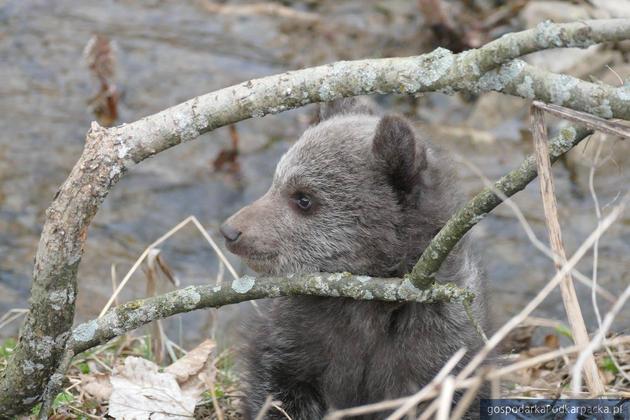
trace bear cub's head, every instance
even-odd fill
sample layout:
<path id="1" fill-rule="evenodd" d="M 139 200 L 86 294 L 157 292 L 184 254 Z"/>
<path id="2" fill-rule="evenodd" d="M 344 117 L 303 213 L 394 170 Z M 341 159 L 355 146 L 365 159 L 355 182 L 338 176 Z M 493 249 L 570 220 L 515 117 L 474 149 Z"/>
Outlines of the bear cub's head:
<path id="1" fill-rule="evenodd" d="M 420 214 L 423 191 L 433 184 L 427 163 L 433 153 L 403 117 L 390 115 L 379 117 L 371 114 L 355 100 L 342 100 L 322 108 L 319 123 L 309 128 L 281 159 L 277 166 L 271 187 L 264 196 L 230 217 L 221 227 L 228 249 L 243 258 L 247 265 L 260 274 L 286 274 L 298 272 L 347 272 L 375 276 L 399 276 L 409 269 L 409 257 L 418 258 L 418 241 L 435 234 L 434 222 L 429 229 L 422 219 L 435 219 Z"/>

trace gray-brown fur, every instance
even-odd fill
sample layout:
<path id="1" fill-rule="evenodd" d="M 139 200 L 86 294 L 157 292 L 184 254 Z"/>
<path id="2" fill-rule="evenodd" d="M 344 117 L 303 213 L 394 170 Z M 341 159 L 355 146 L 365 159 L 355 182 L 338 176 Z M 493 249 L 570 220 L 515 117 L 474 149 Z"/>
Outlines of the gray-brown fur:
<path id="1" fill-rule="evenodd" d="M 426 140 L 417 135 L 407 121 L 397 116 L 378 117 L 367 113 L 367 108 L 351 100 L 324 108 L 322 122 L 308 129 L 278 164 L 271 188 L 262 198 L 233 215 L 222 227 L 228 248 L 243 258 L 250 267 L 261 274 L 288 274 L 294 272 L 344 272 L 385 277 L 399 277 L 409 272 L 430 240 L 460 204 L 460 197 L 448 159 Z M 336 298 L 293 297 L 270 300 L 263 316 L 248 322 L 249 342 L 245 356 L 246 382 L 244 410 L 247 418 L 254 418 L 269 394 L 295 419 L 319 419 L 329 410 L 350 407 L 411 394 L 426 384 L 458 348 L 467 347 L 471 354 L 481 343 L 460 304 L 387 303 Z M 485 324 L 484 294 L 476 261 L 464 240 L 448 258 L 438 276 L 438 281 L 448 281 L 477 291 L 474 309 L 476 316 Z M 301 195 L 307 194 L 313 204 L 305 211 L 298 206 Z M 284 418 L 279 412 L 272 410 L 267 418 Z M 383 418 L 381 414 L 367 418 Z"/>

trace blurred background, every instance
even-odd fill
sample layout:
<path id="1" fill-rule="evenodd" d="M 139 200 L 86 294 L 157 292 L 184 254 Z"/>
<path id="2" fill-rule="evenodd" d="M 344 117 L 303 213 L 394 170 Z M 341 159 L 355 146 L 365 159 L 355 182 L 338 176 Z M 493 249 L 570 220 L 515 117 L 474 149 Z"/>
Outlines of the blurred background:
<path id="1" fill-rule="evenodd" d="M 457 52 L 479 46 L 506 33 L 532 27 L 547 18 L 557 22 L 603 17 L 630 17 L 630 2 L 625 0 L 569 1 L 493 0 L 285 1 L 269 2 L 149 0 L 138 1 L 0 0 L 0 287 L 0 316 L 12 309 L 27 308 L 33 261 L 46 209 L 82 151 L 85 135 L 93 119 L 106 126 L 130 122 L 201 94 L 258 77 L 339 60 L 417 55 L 441 46 Z M 230 214 L 259 197 L 269 187 L 276 162 L 312 121 L 315 105 L 280 114 L 252 119 L 208 133 L 198 139 L 165 152 L 133 168 L 114 189 L 93 222 L 80 271 L 76 322 L 96 317 L 112 294 L 112 265 L 118 283 L 149 244 L 193 214 L 223 249 L 217 227 Z M 437 143 L 468 159 L 493 181 L 514 167 L 532 150 L 527 101 L 498 94 L 448 96 L 436 93 L 415 97 L 385 96 L 375 98 L 384 109 L 406 115 Z M 554 273 L 553 264 L 531 243 L 510 207 L 501 206 L 471 232 L 487 270 L 495 322 L 503 322 L 526 304 Z M 597 148 L 602 144 L 592 184 L 604 211 L 629 187 L 630 144 L 598 136 L 581 145 L 554 168 L 562 228 L 569 256 L 598 224 L 588 182 Z M 231 278 L 201 233 L 189 224 L 160 246 L 161 269 L 142 264 L 119 297 L 119 302 L 173 289 L 168 273 L 183 285 L 217 282 L 217 277 Z M 577 50 L 545 51 L 525 58 L 534 65 L 593 81 L 619 85 L 630 78 L 630 43 L 622 43 Z M 170 338 L 188 347 L 215 333 L 223 343 L 230 344 L 235 325 L 253 305 L 247 304 L 181 315 L 165 323 Z M 628 212 L 601 240 L 599 248 L 599 283 L 613 298 L 630 280 L 630 216 Z M 515 198 L 537 236 L 546 243 L 544 220 L 536 182 Z M 566 323 L 560 295 L 556 290 L 536 313 L 537 317 Z M 466 195 L 471 197 L 483 187 L 483 181 L 462 162 L 457 162 Z M 587 286 L 576 284 L 587 323 L 592 330 L 596 323 Z M 627 333 L 630 326 L 630 311 L 623 312 L 612 330 Z M 16 335 L 21 318 L 0 327 L 0 338 Z M 585 275 L 592 276 L 591 255 L 578 266 Z M 226 252 L 239 275 L 247 272 L 246 267 Z M 605 297 L 598 298 L 603 313 L 611 306 Z M 559 122 L 548 116 L 553 131 Z"/>

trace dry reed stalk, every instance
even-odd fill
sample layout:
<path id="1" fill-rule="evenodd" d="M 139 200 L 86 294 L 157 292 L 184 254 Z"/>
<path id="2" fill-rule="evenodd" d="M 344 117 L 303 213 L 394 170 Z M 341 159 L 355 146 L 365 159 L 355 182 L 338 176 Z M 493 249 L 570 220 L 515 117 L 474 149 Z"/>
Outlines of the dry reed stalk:
<path id="1" fill-rule="evenodd" d="M 544 213 L 552 251 L 560 258 L 555 261 L 556 270 L 560 271 L 562 266 L 568 263 L 562 239 L 553 180 L 551 173 L 551 163 L 548 156 L 548 141 L 543 110 L 532 105 L 531 112 L 531 130 L 533 135 Z M 561 294 L 574 340 L 577 345 L 586 346 L 590 341 L 575 290 L 571 273 L 566 271 L 560 284 Z M 585 377 L 590 392 L 596 395 L 601 395 L 606 392 L 594 358 L 591 354 L 584 363 Z"/>

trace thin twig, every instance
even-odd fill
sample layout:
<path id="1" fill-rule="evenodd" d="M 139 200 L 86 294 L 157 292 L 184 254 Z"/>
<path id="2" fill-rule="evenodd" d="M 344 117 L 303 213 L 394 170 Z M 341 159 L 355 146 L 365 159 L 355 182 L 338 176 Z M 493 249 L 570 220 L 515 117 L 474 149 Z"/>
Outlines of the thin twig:
<path id="1" fill-rule="evenodd" d="M 439 399 L 434 399 L 428 406 L 421 414 L 418 418 L 418 420 L 429 420 L 435 414 L 438 409 L 439 405 Z"/>
<path id="2" fill-rule="evenodd" d="M 474 163 L 462 156 L 457 154 L 453 157 L 459 162 L 463 163 L 483 181 L 485 188 L 490 190 L 495 194 L 510 208 L 521 225 L 526 235 L 533 246 L 553 261 L 556 261 L 558 258 L 549 247 L 548 247 L 537 237 L 522 211 L 514 201 L 496 188 L 495 186 Z M 581 283 L 590 288 L 594 288 L 598 294 L 608 301 L 613 303 L 617 300 L 609 291 L 598 285 L 593 285 L 592 281 L 578 270 L 574 268 L 570 271 Z"/>
<path id="3" fill-rule="evenodd" d="M 462 303 L 464 307 L 467 317 L 474 327 L 477 334 L 481 337 L 484 342 L 487 342 L 488 340 L 487 336 L 484 331 L 483 328 L 479 322 L 475 317 L 472 310 L 471 303 L 468 301 L 463 301 Z"/>
<path id="4" fill-rule="evenodd" d="M 565 274 L 570 271 L 587 252 L 591 248 L 597 237 L 601 236 L 614 222 L 620 215 L 625 207 L 626 202 L 623 201 L 611 211 L 609 215 L 602 220 L 602 224 L 595 229 L 586 239 L 569 260 L 523 309 L 509 320 L 490 337 L 488 341 L 483 347 L 462 370 L 456 378 L 463 379 L 471 375 L 483 362 L 495 347 L 516 327 L 532 313 L 540 304 L 558 285 L 563 279 Z"/>
<path id="5" fill-rule="evenodd" d="M 117 277 L 117 269 L 116 264 L 111 264 L 110 272 L 111 276 L 112 288 L 112 293 L 116 293 L 115 292 L 118 286 Z M 117 296 L 116 296 L 114 300 L 114 305 L 118 307 L 119 303 Z"/>
<path id="6" fill-rule="evenodd" d="M 477 383 L 471 384 L 458 402 L 451 416 L 451 420 L 457 420 L 461 418 L 467 413 L 468 407 L 472 404 L 476 397 L 479 389 L 483 383 L 480 379 Z"/>
<path id="7" fill-rule="evenodd" d="M 530 154 L 519 167 L 511 171 L 491 186 L 485 188 L 452 216 L 436 236 L 432 239 L 411 271 L 409 278 L 417 288 L 427 288 L 434 282 L 436 274 L 450 252 L 467 232 L 503 201 L 502 196 L 511 196 L 525 188 L 537 176 L 536 157 Z M 554 162 L 561 156 L 588 136 L 592 132 L 579 128 L 570 127 L 565 129 L 552 141 L 549 158 Z"/>
<path id="8" fill-rule="evenodd" d="M 616 136 L 630 141 L 630 126 L 617 122 L 608 120 L 583 112 L 552 104 L 548 104 L 538 101 L 533 101 L 533 106 L 541 109 L 553 115 L 585 126 L 590 129 Z"/>
<path id="9" fill-rule="evenodd" d="M 598 224 L 601 223 L 602 214 L 598 197 L 594 185 L 594 181 L 595 173 L 603 146 L 603 141 L 600 139 L 589 173 L 589 190 L 593 201 Z M 595 290 L 598 284 L 598 268 L 599 246 L 599 240 L 594 244 L 593 251 L 592 282 L 594 286 L 591 295 L 591 299 L 598 326 L 601 331 L 602 326 L 602 320 Z M 619 363 L 616 356 L 612 352 L 609 347 L 605 346 L 606 351 L 610 359 L 621 375 L 630 383 L 630 376 Z"/>
<path id="10" fill-rule="evenodd" d="M 407 401 L 411 397 L 396 398 L 398 399 L 387 400 L 355 407 L 335 411 L 327 415 L 323 420 L 336 420 L 348 417 L 353 417 L 394 409 L 399 407 Z"/>
<path id="11" fill-rule="evenodd" d="M 483 382 L 489 380 L 496 380 L 517 371 L 529 368 L 555 359 L 570 354 L 576 353 L 584 350 L 584 348 L 573 344 L 573 346 L 548 352 L 496 369 L 488 370 L 478 375 L 467 378 L 463 378 L 455 380 L 455 389 L 468 389 L 453 413 L 452 418 L 457 419 L 456 415 L 464 415 L 468 407 L 460 404 L 463 402 L 472 403 L 476 395 L 476 392 Z M 343 418 L 356 416 L 393 409 L 401 406 L 415 396 L 401 398 L 374 403 L 333 412 L 329 416 L 334 415 L 334 417 L 326 417 L 325 420 L 337 420 Z M 602 341 L 602 344 L 609 346 L 616 346 L 630 343 L 630 336 L 623 336 Z M 438 388 L 434 387 L 426 393 L 421 401 L 426 401 L 439 395 Z"/>
<path id="12" fill-rule="evenodd" d="M 563 356 L 583 351 L 585 347 L 574 345 L 569 347 L 556 350 L 541 354 L 497 369 L 489 372 L 486 376 L 487 379 L 491 379 L 500 378 L 514 372 L 538 365 Z M 623 336 L 607 340 L 605 340 L 600 344 L 608 346 L 612 346 L 630 343 L 630 336 Z"/>
<path id="13" fill-rule="evenodd" d="M 580 393 L 582 386 L 582 370 L 586 363 L 593 358 L 593 351 L 600 346 L 606 335 L 614 319 L 619 313 L 627 301 L 630 297 L 630 284 L 621 295 L 616 303 L 607 314 L 598 332 L 585 349 L 580 354 L 576 361 L 573 369 L 572 390 L 575 393 Z"/>
<path id="14" fill-rule="evenodd" d="M 199 230 L 202 235 L 208 242 L 219 258 L 228 269 L 233 277 L 233 279 L 237 279 L 238 275 L 223 253 L 195 216 L 191 215 L 179 223 L 147 247 L 132 266 L 101 311 L 98 317 L 102 317 L 112 305 L 121 291 L 144 260 L 148 256 L 152 249 L 161 244 L 189 223 L 193 223 L 195 227 Z"/>
<path id="15" fill-rule="evenodd" d="M 454 386 L 455 379 L 453 376 L 449 376 L 444 379 L 441 385 L 442 389 L 439 398 L 439 406 L 438 411 L 436 416 L 436 420 L 449 420 L 452 406 L 455 387 Z"/>
<path id="16" fill-rule="evenodd" d="M 8 325 L 28 312 L 28 309 L 16 308 L 15 308 L 8 311 L 1 317 L 0 318 L 0 329 L 4 328 L 7 324 Z"/>
<path id="17" fill-rule="evenodd" d="M 268 395 L 264 403 L 256 416 L 254 420 L 263 420 L 265 416 L 269 410 L 272 406 L 273 400 L 271 395 Z"/>
<path id="18" fill-rule="evenodd" d="M 397 420 L 401 418 L 414 407 L 426 398 L 427 394 L 446 378 L 462 359 L 466 353 L 466 348 L 461 348 L 448 360 L 436 375 L 432 381 L 421 390 L 412 396 L 402 405 L 399 408 L 386 418 L 386 420 Z"/>

